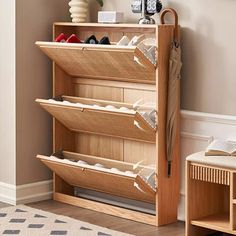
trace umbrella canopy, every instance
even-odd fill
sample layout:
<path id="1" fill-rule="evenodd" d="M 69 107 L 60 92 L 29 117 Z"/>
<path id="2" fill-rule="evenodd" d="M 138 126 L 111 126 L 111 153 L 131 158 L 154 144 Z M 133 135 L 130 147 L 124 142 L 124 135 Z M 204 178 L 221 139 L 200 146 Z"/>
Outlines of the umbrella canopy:
<path id="1" fill-rule="evenodd" d="M 167 109 L 166 132 L 166 153 L 168 165 L 168 176 L 172 175 L 171 174 L 171 163 L 173 159 L 174 153 L 174 147 L 177 133 L 178 125 L 179 102 L 178 93 L 179 95 L 179 85 L 180 73 L 182 65 L 181 58 L 181 49 L 179 44 L 178 27 L 178 16 L 174 9 L 167 9 L 162 12 L 161 19 L 162 23 L 164 23 L 164 18 L 165 14 L 169 12 L 173 14 L 175 18 L 175 25 L 173 42 L 170 46 L 171 48 L 169 62 L 169 73 L 167 89 Z"/>

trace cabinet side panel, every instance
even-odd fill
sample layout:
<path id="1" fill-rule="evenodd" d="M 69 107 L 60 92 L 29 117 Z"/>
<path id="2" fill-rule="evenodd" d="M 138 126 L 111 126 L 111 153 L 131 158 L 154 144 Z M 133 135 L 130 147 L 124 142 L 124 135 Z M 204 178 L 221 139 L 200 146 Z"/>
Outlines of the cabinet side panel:
<path id="1" fill-rule="evenodd" d="M 53 125 L 53 146 L 54 152 L 59 150 L 63 150 L 74 151 L 75 147 L 75 134 L 69 130 L 54 118 Z M 53 97 L 58 96 L 65 94 L 68 95 L 72 95 L 74 94 L 70 77 L 56 65 L 54 63 L 53 68 L 53 72 L 54 70 L 53 77 Z"/>
<path id="2" fill-rule="evenodd" d="M 157 155 L 158 161 L 157 165 L 158 171 L 158 188 L 157 201 L 158 221 L 158 225 L 162 225 L 174 222 L 177 220 L 177 212 L 179 200 L 180 182 L 180 165 L 179 134 L 179 125 L 178 126 L 177 134 L 174 146 L 174 156 L 172 164 L 171 175 L 169 178 L 167 172 L 166 147 L 166 124 L 167 102 L 167 87 L 169 75 L 169 60 L 170 52 L 173 36 L 173 31 L 174 27 L 170 25 L 160 25 L 158 28 L 158 61 L 157 80 L 158 102 L 157 100 L 158 118 L 158 126 L 157 141 L 158 151 Z M 179 100 L 179 94 L 175 97 Z M 179 113 L 177 118 L 179 123 Z"/>

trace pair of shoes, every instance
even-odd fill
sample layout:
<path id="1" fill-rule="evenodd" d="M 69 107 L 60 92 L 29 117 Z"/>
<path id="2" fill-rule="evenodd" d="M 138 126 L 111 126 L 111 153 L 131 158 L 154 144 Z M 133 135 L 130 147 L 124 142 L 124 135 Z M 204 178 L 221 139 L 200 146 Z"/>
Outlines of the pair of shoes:
<path id="1" fill-rule="evenodd" d="M 89 44 L 98 44 L 109 45 L 111 44 L 109 38 L 106 36 L 104 36 L 99 42 L 97 39 L 95 36 L 96 35 L 92 35 L 84 41 L 84 43 Z"/>
<path id="2" fill-rule="evenodd" d="M 73 34 L 68 38 L 66 37 L 64 33 L 61 33 L 55 40 L 55 42 L 66 43 L 82 43 L 80 39 L 74 34 Z"/>
<path id="3" fill-rule="evenodd" d="M 135 36 L 130 40 L 127 36 L 123 36 L 121 39 L 117 44 L 117 45 L 122 46 L 136 46 L 140 43 L 145 39 L 145 35 L 143 33 L 142 35 L 136 36 Z"/>

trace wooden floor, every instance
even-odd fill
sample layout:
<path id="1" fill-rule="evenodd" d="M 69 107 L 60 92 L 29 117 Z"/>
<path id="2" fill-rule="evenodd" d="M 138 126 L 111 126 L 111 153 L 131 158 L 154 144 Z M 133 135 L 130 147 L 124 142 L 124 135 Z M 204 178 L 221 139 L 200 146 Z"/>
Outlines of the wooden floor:
<path id="1" fill-rule="evenodd" d="M 119 218 L 96 212 L 80 208 L 50 200 L 36 203 L 28 204 L 27 205 L 32 207 L 57 214 L 68 216 L 73 218 L 93 224 L 122 232 L 132 234 L 138 236 L 184 236 L 184 222 L 179 222 L 166 226 L 157 228 L 155 227 Z M 0 207 L 6 206 L 0 204 Z"/>

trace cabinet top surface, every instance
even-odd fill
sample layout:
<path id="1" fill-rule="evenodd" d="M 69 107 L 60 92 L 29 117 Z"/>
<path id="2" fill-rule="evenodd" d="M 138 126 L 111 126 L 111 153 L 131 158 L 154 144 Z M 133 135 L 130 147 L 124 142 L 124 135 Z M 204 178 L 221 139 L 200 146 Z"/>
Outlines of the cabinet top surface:
<path id="1" fill-rule="evenodd" d="M 73 26 L 86 27 L 90 26 L 95 27 L 116 27 L 118 28 L 122 27 L 137 28 L 144 28 L 155 29 L 159 26 L 157 25 L 148 25 L 132 24 L 110 24 L 94 23 L 80 23 L 64 22 L 56 22 L 55 21 L 54 26 Z"/>

